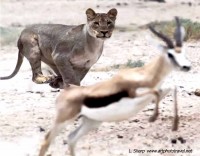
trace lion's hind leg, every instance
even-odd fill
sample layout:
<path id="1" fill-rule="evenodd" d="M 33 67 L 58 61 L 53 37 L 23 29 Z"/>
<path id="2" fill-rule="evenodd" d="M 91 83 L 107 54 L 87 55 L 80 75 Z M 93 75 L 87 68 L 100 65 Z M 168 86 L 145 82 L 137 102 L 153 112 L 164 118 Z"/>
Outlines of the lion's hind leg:
<path id="1" fill-rule="evenodd" d="M 27 58 L 31 66 L 32 72 L 33 74 L 32 79 L 34 83 L 40 84 L 45 83 L 51 79 L 52 78 L 48 76 L 44 76 L 42 72 L 41 65 L 41 61 L 42 55 L 41 51 L 39 47 L 38 39 L 37 35 L 31 32 L 25 31 L 27 32 L 22 32 L 22 35 L 20 37 L 20 41 L 22 44 L 22 49 L 21 51 L 23 55 Z"/>

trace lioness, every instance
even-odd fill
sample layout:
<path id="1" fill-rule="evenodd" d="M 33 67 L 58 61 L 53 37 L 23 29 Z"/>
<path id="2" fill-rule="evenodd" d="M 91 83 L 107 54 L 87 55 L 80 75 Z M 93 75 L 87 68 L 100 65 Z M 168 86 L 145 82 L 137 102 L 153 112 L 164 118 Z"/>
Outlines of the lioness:
<path id="1" fill-rule="evenodd" d="M 90 8 L 86 10 L 87 22 L 88 23 L 76 26 L 72 26 L 57 24 L 45 24 L 33 25 L 28 27 L 23 30 L 19 38 L 18 43 L 18 47 L 19 51 L 17 64 L 13 73 L 9 76 L 4 77 L 0 77 L 0 81 L 1 80 L 9 79 L 15 76 L 18 72 L 20 68 L 23 61 L 24 55 L 30 63 L 32 70 L 33 75 L 32 78 L 33 81 L 38 84 L 50 82 L 50 86 L 57 88 L 67 87 L 71 84 L 80 85 L 81 81 L 87 73 L 93 64 L 97 62 L 103 51 L 104 40 L 111 37 L 113 30 L 115 26 L 115 22 L 117 14 L 117 10 L 113 8 L 106 13 L 95 13 L 95 11 Z M 57 75 L 56 79 L 51 76 L 43 76 L 41 68 L 41 60 L 45 63 L 50 66 Z"/>

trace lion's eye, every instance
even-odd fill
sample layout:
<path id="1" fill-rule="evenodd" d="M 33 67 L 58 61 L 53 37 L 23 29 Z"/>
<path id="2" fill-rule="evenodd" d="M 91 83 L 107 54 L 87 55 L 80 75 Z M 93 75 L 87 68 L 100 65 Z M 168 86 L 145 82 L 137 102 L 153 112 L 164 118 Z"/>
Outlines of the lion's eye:
<path id="1" fill-rule="evenodd" d="M 107 24 L 110 25 L 113 23 L 110 21 L 108 21 Z"/>
<path id="2" fill-rule="evenodd" d="M 98 22 L 94 22 L 94 25 L 99 26 L 99 23 Z"/>

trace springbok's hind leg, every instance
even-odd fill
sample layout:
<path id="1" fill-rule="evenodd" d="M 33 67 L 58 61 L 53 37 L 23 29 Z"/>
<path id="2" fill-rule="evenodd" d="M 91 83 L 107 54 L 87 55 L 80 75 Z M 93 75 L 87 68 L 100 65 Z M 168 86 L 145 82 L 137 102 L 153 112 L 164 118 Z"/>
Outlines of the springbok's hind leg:
<path id="1" fill-rule="evenodd" d="M 51 143 L 54 139 L 64 126 L 64 123 L 60 123 L 58 124 L 56 123 L 51 130 L 47 133 L 40 149 L 39 156 L 45 156 L 45 154 L 47 151 Z"/>
<path id="2" fill-rule="evenodd" d="M 45 156 L 45 154 L 47 151 L 50 145 L 55 138 L 63 128 L 66 124 L 68 124 L 72 122 L 76 119 L 76 117 L 66 120 L 60 121 L 62 113 L 58 113 L 58 115 L 55 121 L 54 125 L 51 130 L 47 133 L 44 139 L 39 152 L 39 156 Z"/>
<path id="3" fill-rule="evenodd" d="M 157 92 L 158 94 L 156 96 L 155 108 L 152 116 L 149 118 L 149 122 L 154 122 L 157 118 L 159 114 L 159 102 L 168 94 L 171 89 L 169 88 L 164 88 L 166 89 L 162 89 Z"/>
<path id="4" fill-rule="evenodd" d="M 81 137 L 85 135 L 90 131 L 96 128 L 98 128 L 101 123 L 101 122 L 90 119 L 84 116 L 82 116 L 82 122 L 81 124 L 76 130 L 69 134 L 68 138 L 68 142 L 70 154 L 71 156 L 75 156 L 75 147 L 77 142 Z"/>

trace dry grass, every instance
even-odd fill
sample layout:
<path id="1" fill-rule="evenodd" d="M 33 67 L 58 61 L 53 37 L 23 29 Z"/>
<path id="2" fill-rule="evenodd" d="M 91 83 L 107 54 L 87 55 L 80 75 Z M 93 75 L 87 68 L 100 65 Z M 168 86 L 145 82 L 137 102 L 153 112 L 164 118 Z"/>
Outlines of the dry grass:
<path id="1" fill-rule="evenodd" d="M 185 41 L 196 40 L 200 40 L 200 23 L 191 21 L 190 19 L 180 19 L 180 20 L 186 31 Z M 160 31 L 172 38 L 173 38 L 173 33 L 175 29 L 176 24 L 174 20 L 172 21 L 165 21 L 157 22 L 159 21 L 153 22 L 152 22 L 146 25 L 145 28 L 146 28 L 150 25 L 155 25 L 155 28 Z"/>
<path id="2" fill-rule="evenodd" d="M 102 71 L 106 71 L 104 72 L 113 70 L 126 69 L 140 67 L 144 66 L 144 62 L 140 60 L 134 61 L 129 59 L 125 64 L 115 64 L 111 66 L 100 68 L 91 69 L 91 71 L 97 72 Z"/>
<path id="3" fill-rule="evenodd" d="M 23 28 L 13 28 L 15 27 L 10 28 L 4 27 L 0 27 L 0 45 L 6 45 L 15 44 L 15 45 L 17 44 L 17 40 L 19 36 L 22 29 Z"/>

